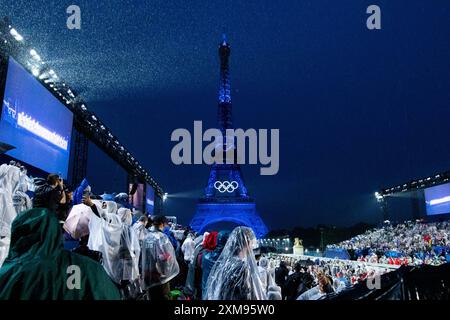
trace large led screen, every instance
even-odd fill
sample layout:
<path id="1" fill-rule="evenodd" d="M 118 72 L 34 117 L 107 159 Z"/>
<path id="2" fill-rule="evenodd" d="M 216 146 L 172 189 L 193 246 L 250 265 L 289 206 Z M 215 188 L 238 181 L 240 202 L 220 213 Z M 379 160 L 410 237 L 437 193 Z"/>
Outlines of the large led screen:
<path id="1" fill-rule="evenodd" d="M 73 119 L 73 114 L 58 100 L 35 78 L 10 56 L 9 60 L 0 123 L 0 141 L 11 145 L 16 148 L 6 153 L 11 157 L 50 173 L 57 173 L 66 179 L 69 163 L 71 138 Z"/>
<path id="2" fill-rule="evenodd" d="M 424 190 L 425 195 L 426 209 L 427 215 L 433 215 L 450 213 L 450 183 L 440 185 L 428 188 Z"/>

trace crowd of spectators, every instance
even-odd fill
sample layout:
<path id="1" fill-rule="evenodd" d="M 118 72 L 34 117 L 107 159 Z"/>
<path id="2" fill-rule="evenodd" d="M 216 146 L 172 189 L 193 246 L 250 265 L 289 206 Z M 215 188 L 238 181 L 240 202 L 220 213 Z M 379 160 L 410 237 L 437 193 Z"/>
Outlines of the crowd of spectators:
<path id="1" fill-rule="evenodd" d="M 363 283 L 368 279 L 372 279 L 390 271 L 385 268 L 377 266 L 371 266 L 360 262 L 331 259 L 302 260 L 292 257 L 273 255 L 270 259 L 269 265 L 278 266 L 273 269 L 275 277 L 276 284 L 281 287 L 283 300 L 318 300 L 323 298 L 329 294 L 338 293 L 350 288 L 358 283 Z"/>
<path id="2" fill-rule="evenodd" d="M 356 284 L 386 272 L 385 268 L 367 263 L 410 264 L 440 264 L 449 247 L 449 222 L 434 223 L 408 222 L 396 225 L 389 224 L 328 248 L 347 250 L 357 253 L 358 261 L 330 260 L 319 259 L 302 261 L 275 255 L 260 255 L 255 235 L 250 228 L 240 226 L 231 231 L 211 231 L 199 234 L 188 228 L 171 223 L 163 216 L 146 214 L 130 206 L 127 193 L 94 195 L 86 178 L 77 188 L 68 187 L 58 174 L 50 174 L 46 179 L 30 179 L 24 167 L 17 163 L 0 165 L 0 299 L 79 299 L 184 300 L 318 300 L 331 293 L 338 293 Z M 389 256 L 393 251 L 400 256 Z"/>
<path id="3" fill-rule="evenodd" d="M 447 262 L 448 253 L 450 253 L 450 224 L 448 221 L 428 223 L 418 220 L 396 224 L 392 224 L 386 221 L 382 227 L 370 230 L 362 234 L 345 241 L 335 244 L 326 246 L 329 249 L 341 249 L 349 252 L 353 259 L 366 262 L 402 265 L 418 265 L 422 264 L 439 265 Z"/>

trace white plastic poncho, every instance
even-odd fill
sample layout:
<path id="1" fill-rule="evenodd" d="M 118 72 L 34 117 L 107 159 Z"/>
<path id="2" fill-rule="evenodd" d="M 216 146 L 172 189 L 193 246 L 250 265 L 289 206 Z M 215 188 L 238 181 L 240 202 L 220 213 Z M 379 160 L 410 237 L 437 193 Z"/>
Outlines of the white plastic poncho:
<path id="1" fill-rule="evenodd" d="M 97 208 L 100 215 L 107 213 L 116 214 L 118 209 L 117 203 L 116 203 L 113 201 L 108 201 L 96 199 L 91 201 L 97 206 Z"/>
<path id="2" fill-rule="evenodd" d="M 95 199 L 96 200 L 92 200 L 92 203 L 96 205 L 99 215 L 101 216 L 105 213 L 107 213 L 107 206 L 105 201 L 103 201 Z M 103 204 L 104 202 L 104 206 Z"/>
<path id="3" fill-rule="evenodd" d="M 18 191 L 20 184 L 20 179 L 21 173 L 19 168 L 15 166 L 4 164 L 0 166 L 0 236 L 10 236 L 11 230 L 11 225 L 13 221 L 17 214 L 16 210 L 14 207 L 13 198 L 14 194 Z"/>
<path id="4" fill-rule="evenodd" d="M 109 213 L 116 214 L 118 211 L 118 206 L 116 202 L 112 201 L 102 201 L 106 203 L 106 212 Z"/>
<path id="5" fill-rule="evenodd" d="M 13 203 L 13 196 L 17 191 L 19 187 L 20 177 L 21 173 L 19 168 L 11 165 L 4 164 L 0 166 L 0 266 L 2 265 L 8 254 L 10 242 L 11 230 L 11 226 L 12 222 L 17 215 L 17 213 Z"/>
<path id="6" fill-rule="evenodd" d="M 125 225 L 131 226 L 132 222 L 132 215 L 131 210 L 123 207 L 122 207 L 118 209 L 117 213 L 121 220 Z"/>
<path id="7" fill-rule="evenodd" d="M 221 254 L 211 270 L 206 287 L 205 300 L 266 300 L 266 293 L 261 282 L 258 267 L 253 252 L 253 247 L 256 242 L 255 235 L 251 229 L 246 227 L 237 227 L 232 232 Z"/>
<path id="8" fill-rule="evenodd" d="M 191 235 L 188 235 L 181 247 L 181 249 L 184 255 L 184 260 L 190 262 L 192 262 L 194 258 L 195 245 L 194 240 L 193 240 Z"/>
<path id="9" fill-rule="evenodd" d="M 135 233 L 139 241 L 142 242 L 145 238 L 148 232 L 148 230 L 146 229 L 144 224 L 139 222 L 136 222 L 132 227 L 132 229 Z"/>
<path id="10" fill-rule="evenodd" d="M 267 292 L 269 286 L 273 285 L 273 283 L 271 277 L 271 276 L 268 271 L 268 259 L 264 257 L 262 257 L 259 262 L 259 264 L 258 269 L 262 285 L 264 290 Z"/>
<path id="11" fill-rule="evenodd" d="M 142 287 L 144 290 L 155 286 L 165 284 L 176 276 L 179 272 L 179 266 L 177 262 L 174 249 L 168 237 L 160 231 L 152 227 L 150 232 L 148 233 L 143 242 L 142 253 Z"/>
<path id="12" fill-rule="evenodd" d="M 18 214 L 24 211 L 28 210 L 32 208 L 32 202 L 30 198 L 26 193 L 28 190 L 30 185 L 32 185 L 32 181 L 31 180 L 26 174 L 21 172 L 20 174 L 19 181 L 19 185 L 16 191 L 13 195 L 13 204 L 16 210 L 17 215 Z"/>
<path id="13" fill-rule="evenodd" d="M 89 230 L 90 234 L 88 243 L 88 247 L 92 250 L 100 251 L 102 254 L 102 263 L 105 270 L 113 281 L 119 284 L 123 280 L 133 281 L 139 278 L 139 271 L 138 267 L 140 251 L 140 247 L 135 233 L 131 230 L 130 226 L 123 222 L 120 216 L 116 214 L 101 212 L 103 218 L 99 218 L 93 214 L 89 224 Z"/>

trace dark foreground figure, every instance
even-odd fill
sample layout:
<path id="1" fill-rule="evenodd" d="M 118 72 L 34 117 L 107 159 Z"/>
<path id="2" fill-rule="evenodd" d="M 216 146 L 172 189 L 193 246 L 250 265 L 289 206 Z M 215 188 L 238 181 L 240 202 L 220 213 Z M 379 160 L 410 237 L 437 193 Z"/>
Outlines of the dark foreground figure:
<path id="1" fill-rule="evenodd" d="M 89 258 L 64 250 L 61 230 L 55 214 L 50 210 L 43 208 L 35 208 L 21 213 L 17 216 L 12 225 L 11 244 L 9 254 L 0 270 L 0 300 L 5 299 L 80 300 L 92 299 L 117 300 L 121 299 L 118 289 L 110 279 L 100 264 Z M 78 286 L 76 277 L 76 269 L 80 270 Z"/>

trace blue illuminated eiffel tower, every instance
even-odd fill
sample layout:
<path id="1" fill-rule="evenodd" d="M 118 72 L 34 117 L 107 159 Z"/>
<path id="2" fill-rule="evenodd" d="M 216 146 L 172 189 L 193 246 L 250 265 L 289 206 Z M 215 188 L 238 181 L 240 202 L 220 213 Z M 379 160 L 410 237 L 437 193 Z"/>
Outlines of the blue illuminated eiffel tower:
<path id="1" fill-rule="evenodd" d="M 253 199 L 249 197 L 243 179 L 240 167 L 237 161 L 237 153 L 232 139 L 226 137 L 226 129 L 233 129 L 232 120 L 232 112 L 231 93 L 229 73 L 229 65 L 230 47 L 224 35 L 223 40 L 219 47 L 220 67 L 220 80 L 218 102 L 218 124 L 224 138 L 224 142 L 219 148 L 221 156 L 223 161 L 214 163 L 211 168 L 207 186 L 205 190 L 204 197 L 198 200 L 196 213 L 190 224 L 193 229 L 198 232 L 206 231 L 210 225 L 223 222 L 230 222 L 252 228 L 258 238 L 262 237 L 268 232 L 267 228 L 258 214 L 256 210 L 256 205 Z M 231 155 L 235 161 L 226 161 L 226 158 Z"/>

